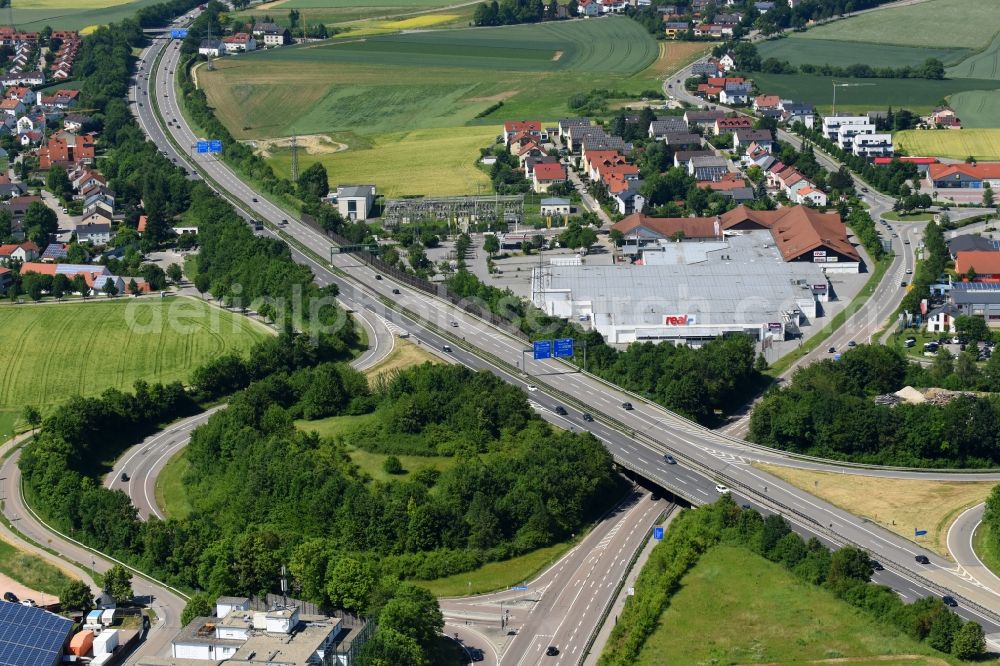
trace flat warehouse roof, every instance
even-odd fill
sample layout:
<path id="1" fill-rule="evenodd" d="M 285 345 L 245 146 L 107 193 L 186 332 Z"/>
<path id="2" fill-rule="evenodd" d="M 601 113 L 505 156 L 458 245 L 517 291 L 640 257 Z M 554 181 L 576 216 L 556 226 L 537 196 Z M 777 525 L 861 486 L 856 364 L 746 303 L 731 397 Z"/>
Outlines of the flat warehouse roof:
<path id="1" fill-rule="evenodd" d="M 577 266 L 550 266 L 542 269 L 542 298 L 559 298 L 555 292 L 569 293 L 568 298 L 579 304 L 589 303 L 595 318 L 608 313 L 610 323 L 620 326 L 662 324 L 664 315 L 696 315 L 697 325 L 752 324 L 781 321 L 783 313 L 797 308 L 800 301 L 814 301 L 812 285 L 827 285 L 827 280 L 819 265 L 805 262 L 784 262 L 770 239 L 770 233 L 757 231 L 728 238 L 728 242 L 687 242 L 666 244 L 664 253 L 646 250 L 647 265 Z"/>

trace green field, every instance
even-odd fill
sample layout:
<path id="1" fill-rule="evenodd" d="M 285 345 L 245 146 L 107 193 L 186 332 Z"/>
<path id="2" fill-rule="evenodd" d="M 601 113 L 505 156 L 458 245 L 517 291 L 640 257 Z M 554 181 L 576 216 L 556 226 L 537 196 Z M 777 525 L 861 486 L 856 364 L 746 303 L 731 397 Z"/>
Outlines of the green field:
<path id="1" fill-rule="evenodd" d="M 43 409 L 59 403 L 74 394 L 93 396 L 110 387 L 128 389 L 138 379 L 153 381 L 187 380 L 190 372 L 204 361 L 230 351 L 243 352 L 267 333 L 263 327 L 246 318 L 232 314 L 193 299 L 183 298 L 157 299 L 122 299 L 109 302 L 0 306 L 0 353 L 6 360 L 0 379 L 0 413 L 7 417 L 0 425 L 7 428 L 0 436 L 6 435 L 26 403 Z"/>
<path id="2" fill-rule="evenodd" d="M 570 96 L 598 87 L 636 93 L 660 87 L 654 62 L 668 55 L 640 24 L 625 18 L 609 18 L 598 21 L 578 21 L 468 30 L 460 29 L 379 36 L 261 52 L 218 61 L 215 72 L 199 71 L 199 77 L 218 116 L 238 139 L 254 139 L 325 134 L 349 146 L 345 152 L 299 156 L 300 165 L 316 158 L 328 166 L 331 183 L 373 181 L 385 194 L 475 194 L 488 180 L 474 165 L 480 148 L 492 144 L 503 120 L 527 118 L 552 119 L 573 113 L 566 107 Z M 270 161 L 281 173 L 289 172 L 290 154 L 275 151 Z M 505 106 L 483 120 L 474 116 L 501 100 Z"/>
<path id="3" fill-rule="evenodd" d="M 879 625 L 869 616 L 843 602 L 825 589 L 804 583 L 780 565 L 772 563 L 744 548 L 720 545 L 709 550 L 682 580 L 681 586 L 660 618 L 657 629 L 646 641 L 636 663 L 642 666 L 658 666 L 662 664 L 773 664 L 840 663 L 856 666 L 863 664 L 886 666 L 925 666 L 958 663 L 901 633 Z"/>
<path id="4" fill-rule="evenodd" d="M 186 457 L 186 450 L 182 449 L 165 465 L 156 480 L 155 493 L 156 502 L 166 517 L 181 520 L 187 517 L 191 511 L 191 504 L 184 490 L 183 476 L 191 466 Z"/>
<path id="5" fill-rule="evenodd" d="M 929 0 L 921 3 L 884 9 L 837 21 L 808 30 L 806 34 L 809 38 L 830 40 L 938 48 L 963 48 L 978 49 L 987 45 L 1000 30 L 996 3 L 991 1 L 947 0 Z"/>
<path id="6" fill-rule="evenodd" d="M 1000 127 L 1000 90 L 984 91 L 967 91 L 954 94 L 949 98 L 949 102 L 962 122 L 964 132 L 969 128 L 995 128 Z"/>
<path id="7" fill-rule="evenodd" d="M 921 65 L 927 58 L 935 57 L 947 64 L 957 63 L 968 55 L 970 50 L 961 48 L 924 48 L 909 46 L 896 46 L 878 43 L 854 43 L 845 48 L 844 41 L 820 39 L 811 37 L 813 30 L 802 33 L 795 33 L 785 38 L 763 42 L 757 46 L 758 52 L 763 60 L 772 57 L 798 66 L 804 64 L 842 66 L 857 64 L 866 64 L 873 67 L 896 67 Z"/>
<path id="8" fill-rule="evenodd" d="M 964 78 L 975 78 L 1000 80 L 1000 31 L 987 48 L 971 56 L 954 66 L 949 68 L 946 73 L 949 77 Z"/>
<path id="9" fill-rule="evenodd" d="M 39 30 L 47 25 L 55 29 L 63 29 L 78 30 L 118 21 L 132 16 L 141 8 L 159 3 L 163 0 L 13 0 L 14 23 L 18 28 L 26 30 Z M 5 8 L 2 12 L 5 23 L 8 17 Z"/>
<path id="10" fill-rule="evenodd" d="M 964 159 L 969 156 L 982 160 L 1000 160 L 1000 129 L 963 129 L 961 130 L 912 130 L 895 133 L 894 140 L 896 147 L 910 155 L 945 157 Z"/>
<path id="11" fill-rule="evenodd" d="M 932 80 L 918 79 L 859 79 L 837 78 L 798 74 L 772 74 L 756 73 L 753 78 L 758 89 L 763 93 L 815 104 L 821 112 L 829 111 L 832 101 L 832 81 L 865 84 L 864 86 L 839 88 L 837 92 L 837 112 L 863 112 L 872 110 L 885 111 L 890 105 L 894 108 L 905 108 L 918 113 L 927 113 L 947 97 L 959 92 L 990 90 L 997 87 L 997 81 L 974 79 Z"/>

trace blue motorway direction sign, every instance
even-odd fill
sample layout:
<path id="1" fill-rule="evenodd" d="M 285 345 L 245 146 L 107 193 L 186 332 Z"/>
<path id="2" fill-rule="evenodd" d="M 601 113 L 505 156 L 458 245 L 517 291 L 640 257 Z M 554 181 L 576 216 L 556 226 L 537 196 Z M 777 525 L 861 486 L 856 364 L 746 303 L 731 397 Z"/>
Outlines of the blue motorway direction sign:
<path id="1" fill-rule="evenodd" d="M 171 29 L 171 38 L 180 39 L 186 38 L 188 35 L 188 29 Z"/>
<path id="2" fill-rule="evenodd" d="M 574 356 L 574 339 L 570 338 L 566 338 L 562 339 L 554 339 L 554 356 L 558 358 L 566 358 Z"/>
<path id="3" fill-rule="evenodd" d="M 196 145 L 196 149 L 198 153 L 208 153 L 210 149 L 210 142 L 208 141 L 199 140 Z"/>
<path id="4" fill-rule="evenodd" d="M 214 153 L 218 153 L 222 152 L 222 144 L 221 140 L 210 140 L 209 145 L 209 152 Z"/>
<path id="5" fill-rule="evenodd" d="M 664 536 L 664 527 L 653 527 L 653 536 L 654 540 L 662 540 Z"/>
<path id="6" fill-rule="evenodd" d="M 533 359 L 538 360 L 547 359 L 552 357 L 552 340 L 543 340 L 534 342 L 533 347 Z"/>
<path id="7" fill-rule="evenodd" d="M 529 589 L 527 585 L 517 585 L 519 586 L 514 586 L 510 589 L 517 591 L 526 591 Z"/>

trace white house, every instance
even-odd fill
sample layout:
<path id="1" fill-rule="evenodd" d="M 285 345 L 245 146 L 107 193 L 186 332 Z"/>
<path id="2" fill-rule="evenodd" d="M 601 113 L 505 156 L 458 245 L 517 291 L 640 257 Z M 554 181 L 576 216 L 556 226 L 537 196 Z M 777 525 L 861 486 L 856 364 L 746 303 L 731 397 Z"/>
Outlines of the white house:
<path id="1" fill-rule="evenodd" d="M 220 39 L 205 39 L 200 43 L 198 54 L 213 57 L 219 57 L 225 54 L 227 51 L 225 44 Z"/>
<path id="2" fill-rule="evenodd" d="M 719 60 L 719 64 L 723 71 L 727 72 L 735 68 L 735 61 L 733 57 L 730 53 L 725 53 Z"/>
<path id="3" fill-rule="evenodd" d="M 818 206 L 826 206 L 828 202 L 828 196 L 821 190 L 812 186 L 807 186 L 800 189 L 795 193 L 797 203 Z"/>
<path id="4" fill-rule="evenodd" d="M 369 215 L 376 196 L 376 189 L 374 185 L 354 185 L 350 186 L 337 186 L 337 204 L 340 215 L 346 220 L 365 221 Z"/>
<path id="5" fill-rule="evenodd" d="M 223 43 L 227 54 L 232 54 L 256 50 L 256 40 L 251 34 L 240 32 L 223 38 Z"/>
<path id="6" fill-rule="evenodd" d="M 947 303 L 942 306 L 928 313 L 926 320 L 928 333 L 956 333 L 955 319 L 960 313 L 955 305 Z"/>
<path id="7" fill-rule="evenodd" d="M 543 217 L 549 216 L 566 217 L 571 214 L 571 204 L 568 199 L 552 197 L 550 198 L 543 198 L 540 203 L 540 212 Z"/>

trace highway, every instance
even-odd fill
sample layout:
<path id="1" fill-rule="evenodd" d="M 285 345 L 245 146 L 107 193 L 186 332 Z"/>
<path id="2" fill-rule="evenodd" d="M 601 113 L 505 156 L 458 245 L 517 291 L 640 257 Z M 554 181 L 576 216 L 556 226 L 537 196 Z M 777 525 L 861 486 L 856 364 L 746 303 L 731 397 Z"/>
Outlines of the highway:
<path id="1" fill-rule="evenodd" d="M 306 257 L 319 279 L 339 284 L 342 299 L 357 310 L 371 309 L 428 345 L 450 345 L 458 359 L 476 368 L 488 369 L 518 386 L 538 385 L 533 399 L 547 402 L 546 407 L 563 404 L 576 418 L 584 409 L 597 417 L 596 423 L 575 422 L 601 438 L 619 463 L 697 503 L 712 499 L 705 488 L 686 486 L 681 476 L 662 466 L 662 454 L 669 450 L 684 465 L 711 481 L 722 481 L 755 501 L 840 542 L 856 543 L 904 575 L 926 579 L 927 583 L 913 583 L 924 589 L 945 590 L 997 610 L 1000 601 L 962 578 L 950 562 L 925 552 L 913 544 L 757 470 L 748 463 L 756 460 L 820 469 L 842 469 L 831 463 L 792 459 L 785 453 L 768 451 L 706 429 L 587 374 L 555 361 L 533 361 L 524 354 L 526 343 L 443 301 L 386 278 L 377 280 L 375 271 L 355 257 L 335 254 L 332 271 L 316 260 Z M 281 229 L 290 238 L 326 258 L 332 244 L 324 235 L 302 224 L 246 185 L 219 159 L 197 154 L 193 159 L 200 169 L 228 192 L 228 196 L 263 219 L 278 225 L 288 219 Z M 158 43 L 142 54 L 146 63 L 166 49 L 157 73 L 155 97 L 166 105 L 165 118 L 177 121 L 169 128 L 176 141 L 185 147 L 197 140 L 177 108 L 170 79 L 180 53 L 171 45 Z M 155 124 L 148 104 L 138 109 L 144 126 Z M 978 610 L 989 632 L 996 630 L 992 612 Z M 933 563 L 927 567 L 914 562 L 916 554 L 926 554 Z M 631 402 L 635 409 L 622 409 L 624 402 Z M 920 473 L 887 471 L 890 475 Z M 982 480 L 983 475 L 964 475 Z"/>
<path id="2" fill-rule="evenodd" d="M 1000 603 L 996 595 L 970 582 L 952 563 L 753 468 L 749 463 L 754 460 L 842 470 L 831 463 L 795 460 L 779 452 L 770 452 L 701 427 L 596 378 L 555 361 L 534 361 L 524 356 L 525 342 L 470 316 L 446 302 L 387 279 L 377 279 L 374 270 L 353 257 L 336 255 L 332 269 L 308 254 L 295 251 L 296 259 L 310 265 L 320 283 L 340 286 L 342 302 L 358 312 L 367 311 L 410 333 L 416 340 L 440 350 L 448 344 L 456 361 L 491 371 L 516 386 L 538 385 L 531 399 L 549 410 L 564 404 L 574 427 L 591 431 L 602 440 L 621 465 L 698 504 L 715 500 L 715 483 L 725 483 L 756 506 L 781 513 L 801 531 L 822 536 L 829 544 L 855 543 L 868 550 L 887 567 L 876 579 L 890 585 L 906 599 L 949 592 L 960 599 L 959 613 L 981 622 L 989 635 L 1000 631 L 996 613 Z M 242 183 L 224 163 L 210 156 L 177 154 L 165 138 L 149 107 L 150 95 L 163 104 L 165 119 L 178 121 L 169 128 L 180 146 L 192 146 L 196 137 L 183 121 L 169 80 L 177 64 L 178 48 L 162 40 L 142 52 L 142 72 L 165 49 L 153 92 L 132 89 L 140 124 L 156 143 L 181 163 L 191 160 L 231 199 L 281 230 L 282 235 L 309 248 L 320 257 L 328 257 L 332 242 Z M 29 518 L 17 492 L 16 454 L 5 461 L 6 514 L 18 513 L 18 528 L 82 564 L 92 558 L 90 552 L 57 538 Z M 167 645 L 184 600 L 165 589 L 137 580 L 137 592 L 152 594 L 163 631 L 155 631 L 142 651 L 150 655 Z M 662 454 L 670 450 L 681 464 L 668 466 Z M 913 561 L 916 554 L 926 554 L 932 563 L 923 566 Z M 595 416 L 594 423 L 581 420 L 583 409 Z M 903 475 L 922 473 L 885 471 L 880 474 Z M 623 402 L 631 402 L 635 409 L 622 409 Z M 99 570 L 108 564 L 100 558 L 96 565 Z M 963 475 L 982 480 L 990 475 Z M 562 628 L 553 627 L 553 637 Z M 532 654 L 529 645 L 522 654 Z"/>

